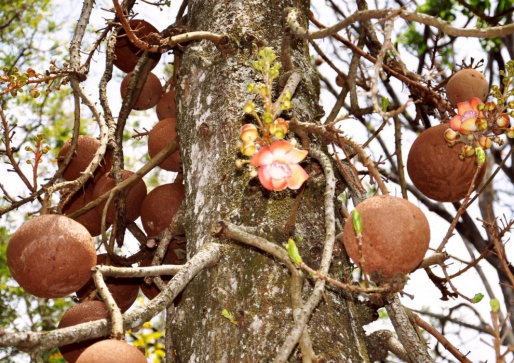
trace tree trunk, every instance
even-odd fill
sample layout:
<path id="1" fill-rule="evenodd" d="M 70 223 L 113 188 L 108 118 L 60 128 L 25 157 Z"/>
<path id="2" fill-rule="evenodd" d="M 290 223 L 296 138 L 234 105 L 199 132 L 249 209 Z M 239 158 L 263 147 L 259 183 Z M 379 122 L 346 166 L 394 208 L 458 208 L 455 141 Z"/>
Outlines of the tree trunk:
<path id="1" fill-rule="evenodd" d="M 242 112 L 244 104 L 252 99 L 259 106 L 257 94 L 246 92 L 248 83 L 259 83 L 258 73 L 250 66 L 255 56 L 253 44 L 271 46 L 279 56 L 284 34 L 282 16 L 284 8 L 294 6 L 300 10 L 305 26 L 308 22 L 309 0 L 247 1 L 189 0 L 188 31 L 207 31 L 228 35 L 230 44 L 223 52 L 207 41 L 190 43 L 184 50 L 177 87 L 179 131 L 186 189 L 186 228 L 188 256 L 192 255 L 206 243 L 219 242 L 227 244 L 224 254 L 219 263 L 198 275 L 187 288 L 172 317 L 172 337 L 178 362 L 267 362 L 273 360 L 293 325 L 290 291 L 291 274 L 284 265 L 266 253 L 231 240 L 220 240 L 211 230 L 223 220 L 239 225 L 257 228 L 255 234 L 283 246 L 290 236 L 296 237 L 303 259 L 314 268 L 318 268 L 325 233 L 323 198 L 325 184 L 323 172 L 313 159 L 307 158 L 305 166 L 310 176 L 302 191 L 269 192 L 262 187 L 257 178 L 251 178 L 248 171 L 235 168 L 235 160 L 241 157 L 237 145 L 240 127 L 252 120 Z M 363 338 L 361 315 L 367 315 L 349 296 L 334 292 L 327 292 L 309 322 L 308 329 L 315 353 L 329 361 L 365 362 L 369 360 Z M 315 72 L 311 69 L 307 42 L 292 40 L 292 66 L 302 74 L 302 80 L 293 98 L 293 108 L 290 115 L 302 121 L 314 121 L 320 110 L 318 105 L 319 85 Z M 293 231 L 287 228 L 296 200 L 300 202 Z M 342 276 L 344 261 L 340 258 L 332 263 L 334 272 Z M 312 280 L 304 282 L 304 301 L 312 290 Z M 301 360 L 298 349 L 290 356 L 290 361 Z M 232 321 L 221 314 L 224 308 L 234 316 Z M 281 93 L 278 85 L 274 97 Z"/>

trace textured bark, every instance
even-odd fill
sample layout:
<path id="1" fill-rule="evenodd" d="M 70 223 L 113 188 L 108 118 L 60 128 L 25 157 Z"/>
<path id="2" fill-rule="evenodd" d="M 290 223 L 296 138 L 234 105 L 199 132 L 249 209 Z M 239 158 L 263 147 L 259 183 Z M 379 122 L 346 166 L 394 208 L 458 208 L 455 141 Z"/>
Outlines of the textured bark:
<path id="1" fill-rule="evenodd" d="M 241 125 L 249 121 L 241 108 L 248 100 L 259 102 L 256 96 L 245 91 L 248 83 L 259 83 L 258 74 L 251 67 L 253 38 L 272 47 L 279 55 L 283 33 L 282 11 L 291 5 L 300 9 L 306 25 L 309 8 L 309 1 L 263 1 L 189 0 L 189 31 L 209 31 L 227 35 L 230 40 L 229 51 L 221 52 L 208 41 L 191 43 L 185 49 L 177 87 L 179 131 L 186 186 L 186 229 L 189 258 L 207 242 L 228 243 L 230 247 L 217 265 L 198 275 L 187 288 L 172 318 L 174 348 L 179 362 L 266 362 L 272 360 L 293 323 L 290 293 L 290 274 L 283 265 L 264 253 L 232 241 L 221 241 L 210 232 L 223 219 L 233 223 L 257 228 L 259 235 L 279 244 L 286 243 L 289 233 L 284 227 L 299 193 L 295 191 L 269 192 L 263 189 L 257 179 L 251 179 L 247 172 L 236 169 L 235 160 L 240 156 L 236 145 Z M 311 319 L 308 328 L 316 353 L 333 362 L 368 362 L 361 325 L 363 312 L 349 297 L 329 292 Z M 323 205 L 324 179 L 319 167 L 313 167 L 314 161 L 307 159 L 305 166 L 311 177 L 307 181 L 299 209 L 295 233 L 304 239 L 299 246 L 303 257 L 312 266 L 317 267 L 324 237 Z M 293 40 L 292 65 L 302 72 L 303 79 L 293 99 L 293 114 L 302 121 L 314 121 L 314 116 L 319 114 L 319 83 L 310 65 L 307 43 Z M 222 316 L 223 308 L 234 314 L 237 325 Z M 297 351 L 291 357 L 291 362 L 301 359 Z M 306 282 L 303 293 L 308 294 L 312 287 Z M 343 261 L 334 263 L 341 274 Z"/>

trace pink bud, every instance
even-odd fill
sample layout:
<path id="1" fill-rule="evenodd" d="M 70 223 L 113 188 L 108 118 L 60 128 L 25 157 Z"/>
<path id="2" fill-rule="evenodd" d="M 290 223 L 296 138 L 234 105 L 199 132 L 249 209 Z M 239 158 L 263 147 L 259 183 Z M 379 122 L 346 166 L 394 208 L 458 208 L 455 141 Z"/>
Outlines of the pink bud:
<path id="1" fill-rule="evenodd" d="M 240 135 L 240 139 L 244 141 L 254 141 L 258 138 L 259 134 L 258 130 L 256 126 L 252 124 L 246 124 L 241 127 Z"/>
<path id="2" fill-rule="evenodd" d="M 444 137 L 447 142 L 451 142 L 456 141 L 459 136 L 459 133 L 451 128 L 449 128 L 445 131 L 444 136 Z"/>
<path id="3" fill-rule="evenodd" d="M 487 149 L 489 149 L 492 145 L 492 140 L 485 136 L 483 136 L 479 138 L 478 143 L 484 150 Z"/>
<path id="4" fill-rule="evenodd" d="M 485 104 L 484 110 L 490 112 L 496 109 L 496 103 L 491 101 L 486 103 Z"/>

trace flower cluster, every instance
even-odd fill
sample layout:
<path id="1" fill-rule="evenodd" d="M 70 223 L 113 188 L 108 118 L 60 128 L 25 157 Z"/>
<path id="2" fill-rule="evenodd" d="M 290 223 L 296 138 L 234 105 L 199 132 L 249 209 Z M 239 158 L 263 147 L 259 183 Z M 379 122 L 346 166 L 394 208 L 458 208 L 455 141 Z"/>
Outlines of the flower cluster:
<path id="1" fill-rule="evenodd" d="M 468 101 L 457 103 L 457 113 L 449 122 L 450 127 L 445 132 L 444 136 L 449 145 L 453 146 L 458 143 L 464 143 L 459 156 L 462 160 L 467 157 L 475 155 L 478 149 L 486 150 L 492 147 L 493 143 L 501 145 L 505 142 L 498 135 L 506 134 L 510 138 L 514 138 L 514 126 L 511 125 L 510 117 L 514 116 L 514 101 L 507 101 L 508 98 L 514 95 L 514 87 L 509 87 L 514 79 L 514 61 L 509 61 L 507 65 L 507 73 L 503 73 L 504 92 L 500 92 L 499 86 L 492 86 L 492 95 L 497 101 L 483 102 L 479 97 L 473 97 Z"/>
<path id="2" fill-rule="evenodd" d="M 276 60 L 276 56 L 271 48 L 266 47 L 259 51 L 257 60 L 252 64 L 254 69 L 261 73 L 264 82 L 258 85 L 252 84 L 248 85 L 247 91 L 257 93 L 261 97 L 263 105 L 262 117 L 257 113 L 255 104 L 251 101 L 244 105 L 244 111 L 256 119 L 258 126 L 249 123 L 242 126 L 240 133 L 240 150 L 243 155 L 251 158 L 249 162 L 252 167 L 258 168 L 257 174 L 262 185 L 269 190 L 282 190 L 287 187 L 291 189 L 298 189 L 309 176 L 302 167 L 298 165 L 307 155 L 308 151 L 295 148 L 296 140 L 289 141 L 285 139 L 289 131 L 289 124 L 284 118 L 275 118 L 276 110 L 281 111 L 291 109 L 291 92 L 286 92 L 276 101 L 272 102 L 271 93 L 273 82 L 279 75 L 280 65 Z M 248 162 L 238 159 L 235 163 L 241 167 Z"/>
<path id="3" fill-rule="evenodd" d="M 17 67 L 10 69 L 7 66 L 2 69 L 4 75 L 0 74 L 0 98 L 8 94 L 15 97 L 20 93 L 24 91 L 24 87 L 30 85 L 28 92 L 32 98 L 37 98 L 41 95 L 40 88 L 43 84 L 47 84 L 45 92 L 50 92 L 53 90 L 59 90 L 61 85 L 66 85 L 69 81 L 67 76 L 69 64 L 65 62 L 62 67 L 57 66 L 54 60 L 52 61 L 49 70 L 46 71 L 44 75 L 39 73 L 32 68 L 28 68 L 25 72 L 21 73 Z"/>
<path id="4" fill-rule="evenodd" d="M 498 135 L 506 133 L 510 137 L 514 137 L 514 127 L 510 127 L 510 118 L 508 114 L 500 111 L 496 103 L 492 102 L 483 103 L 479 98 L 474 97 L 469 101 L 457 103 L 457 114 L 450 121 L 450 128 L 446 130 L 444 136 L 447 142 L 452 146 L 459 142 L 464 143 L 460 156 L 461 160 L 466 157 L 475 155 L 475 150 L 478 146 L 485 150 L 491 148 L 493 142 L 500 145 L 504 142 Z"/>

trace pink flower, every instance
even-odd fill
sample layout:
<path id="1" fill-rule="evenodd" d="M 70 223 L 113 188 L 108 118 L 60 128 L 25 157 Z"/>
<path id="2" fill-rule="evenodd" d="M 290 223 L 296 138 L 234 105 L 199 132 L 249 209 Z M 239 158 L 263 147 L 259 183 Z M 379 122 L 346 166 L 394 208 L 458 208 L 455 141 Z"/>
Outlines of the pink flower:
<path id="1" fill-rule="evenodd" d="M 469 134 L 472 132 L 477 131 L 477 127 L 476 123 L 478 116 L 483 117 L 482 112 L 478 110 L 478 105 L 483 103 L 481 99 L 477 97 L 474 97 L 469 101 L 457 103 L 457 115 L 453 117 L 450 121 L 450 127 L 455 131 L 457 131 L 463 134 Z"/>
<path id="2" fill-rule="evenodd" d="M 288 187 L 291 189 L 298 189 L 309 176 L 302 167 L 297 164 L 304 159 L 307 155 L 309 151 L 296 149 L 289 141 L 278 140 L 273 142 L 270 146 L 261 147 L 259 151 L 251 157 L 250 162 L 251 166 L 259 167 L 258 172 L 259 179 L 261 183 L 266 189 L 279 191 Z"/>

